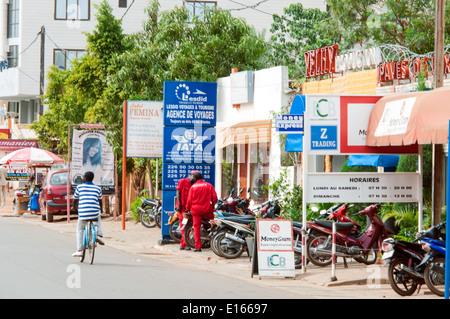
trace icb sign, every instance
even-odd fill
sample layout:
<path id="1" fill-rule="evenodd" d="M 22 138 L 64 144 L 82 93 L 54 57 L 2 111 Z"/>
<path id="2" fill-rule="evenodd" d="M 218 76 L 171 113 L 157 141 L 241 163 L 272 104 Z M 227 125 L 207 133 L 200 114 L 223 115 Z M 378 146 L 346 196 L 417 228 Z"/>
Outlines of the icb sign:
<path id="1" fill-rule="evenodd" d="M 217 88 L 217 83 L 213 82 L 180 82 L 166 81 L 164 84 L 164 125 L 171 125 L 188 126 L 192 125 L 215 126 L 216 122 Z"/>
<path id="2" fill-rule="evenodd" d="M 292 220 L 266 219 L 257 219 L 257 228 L 258 270 L 259 276 L 295 277 L 295 267 L 294 252 L 292 230 Z"/>
<path id="3" fill-rule="evenodd" d="M 196 127 L 182 127 L 166 126 L 164 129 L 164 162 L 183 163 L 215 163 L 215 139 L 216 131 L 214 127 Z"/>

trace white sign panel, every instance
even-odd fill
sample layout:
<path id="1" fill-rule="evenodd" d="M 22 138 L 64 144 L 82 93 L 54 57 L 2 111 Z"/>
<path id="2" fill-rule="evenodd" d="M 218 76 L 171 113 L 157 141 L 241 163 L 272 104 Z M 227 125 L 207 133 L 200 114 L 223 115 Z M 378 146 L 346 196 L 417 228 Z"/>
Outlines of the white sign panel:
<path id="1" fill-rule="evenodd" d="M 151 101 L 127 101 L 127 134 L 126 157 L 153 157 L 158 158 L 162 157 L 163 151 L 163 102 Z"/>
<path id="2" fill-rule="evenodd" d="M 401 100 L 388 102 L 386 103 L 384 111 L 382 117 L 374 134 L 376 136 L 383 136 L 390 135 L 403 134 L 406 132 L 408 124 L 415 101 L 416 97 L 406 98 Z"/>
<path id="3" fill-rule="evenodd" d="M 292 220 L 267 219 L 257 219 L 257 232 L 258 236 L 257 240 L 258 256 L 258 268 L 259 276 L 293 277 L 295 277 L 295 266 L 292 231 Z"/>
<path id="4" fill-rule="evenodd" d="M 322 203 L 327 202 L 331 203 L 338 202 L 415 202 L 419 201 L 419 187 L 418 189 L 420 175 L 417 173 L 308 173 L 306 185 L 307 189 L 305 201 L 311 203 Z"/>

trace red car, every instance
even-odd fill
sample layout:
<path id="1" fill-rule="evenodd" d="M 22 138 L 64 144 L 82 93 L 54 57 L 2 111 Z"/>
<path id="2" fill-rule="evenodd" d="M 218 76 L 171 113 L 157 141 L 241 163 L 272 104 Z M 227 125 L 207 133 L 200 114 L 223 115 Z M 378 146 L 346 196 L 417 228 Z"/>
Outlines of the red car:
<path id="1" fill-rule="evenodd" d="M 67 169 L 63 170 L 57 170 L 48 172 L 43 182 L 42 187 L 41 193 L 39 198 L 40 202 L 41 214 L 42 220 L 47 220 L 47 222 L 53 222 L 53 215 L 67 215 L 67 177 L 68 171 Z M 70 199 L 70 203 L 71 209 L 73 204 L 73 199 Z"/>

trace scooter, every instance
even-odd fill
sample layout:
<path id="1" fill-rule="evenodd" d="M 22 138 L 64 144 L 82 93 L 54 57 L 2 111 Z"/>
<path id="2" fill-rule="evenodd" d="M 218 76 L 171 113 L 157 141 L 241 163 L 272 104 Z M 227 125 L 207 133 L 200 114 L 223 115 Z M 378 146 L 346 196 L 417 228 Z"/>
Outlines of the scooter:
<path id="1" fill-rule="evenodd" d="M 349 235 L 355 226 L 352 222 L 344 223 L 336 223 L 336 257 L 351 257 L 360 262 L 367 264 L 373 264 L 377 258 L 377 252 L 375 248 L 381 249 L 383 238 L 387 238 L 388 234 L 384 224 L 380 217 L 376 214 L 381 204 L 374 204 L 355 214 L 356 215 L 364 215 L 368 216 L 370 223 L 366 230 L 362 233 L 360 237 L 353 237 Z M 326 266 L 331 264 L 332 260 L 332 221 L 323 221 L 320 226 L 321 233 L 317 235 L 308 234 L 307 247 L 306 246 L 307 257 L 314 265 L 321 266 Z M 311 225 L 307 225 L 309 229 Z"/>
<path id="2" fill-rule="evenodd" d="M 140 220 L 143 226 L 150 228 L 157 226 L 161 229 L 161 223 L 162 201 L 159 199 L 141 198 L 142 204 L 138 209 L 140 212 Z"/>
<path id="3" fill-rule="evenodd" d="M 426 264 L 422 262 L 427 252 L 423 249 L 421 244 L 417 242 L 426 238 L 438 239 L 442 238 L 441 230 L 445 227 L 445 223 L 440 224 L 432 227 L 418 236 L 413 242 L 401 241 L 390 238 L 384 239 L 382 246 L 383 254 L 382 259 L 385 260 L 385 265 L 389 264 L 388 273 L 388 280 L 393 290 L 398 294 L 402 296 L 411 296 L 417 289 L 419 292 L 421 287 L 424 283 L 424 272 Z"/>

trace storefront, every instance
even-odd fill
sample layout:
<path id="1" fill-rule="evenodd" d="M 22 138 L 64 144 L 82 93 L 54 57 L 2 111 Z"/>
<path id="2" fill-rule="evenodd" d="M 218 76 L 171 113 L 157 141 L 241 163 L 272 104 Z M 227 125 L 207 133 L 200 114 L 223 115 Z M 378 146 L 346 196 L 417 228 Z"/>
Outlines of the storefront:
<path id="1" fill-rule="evenodd" d="M 240 189 L 245 189 L 240 196 L 247 196 L 247 190 L 251 189 L 252 199 L 258 202 L 264 201 L 266 197 L 262 190 L 262 185 L 267 185 L 269 179 L 278 178 L 282 169 L 281 162 L 281 149 L 279 135 L 271 123 L 274 116 L 291 103 L 295 94 L 289 87 L 288 71 L 287 67 L 276 67 L 252 72 L 247 71 L 233 73 L 228 77 L 218 79 L 218 114 L 216 146 L 216 175 L 216 190 L 219 196 L 223 197 L 229 195 L 231 189 L 235 189 L 234 196 L 238 193 Z"/>

